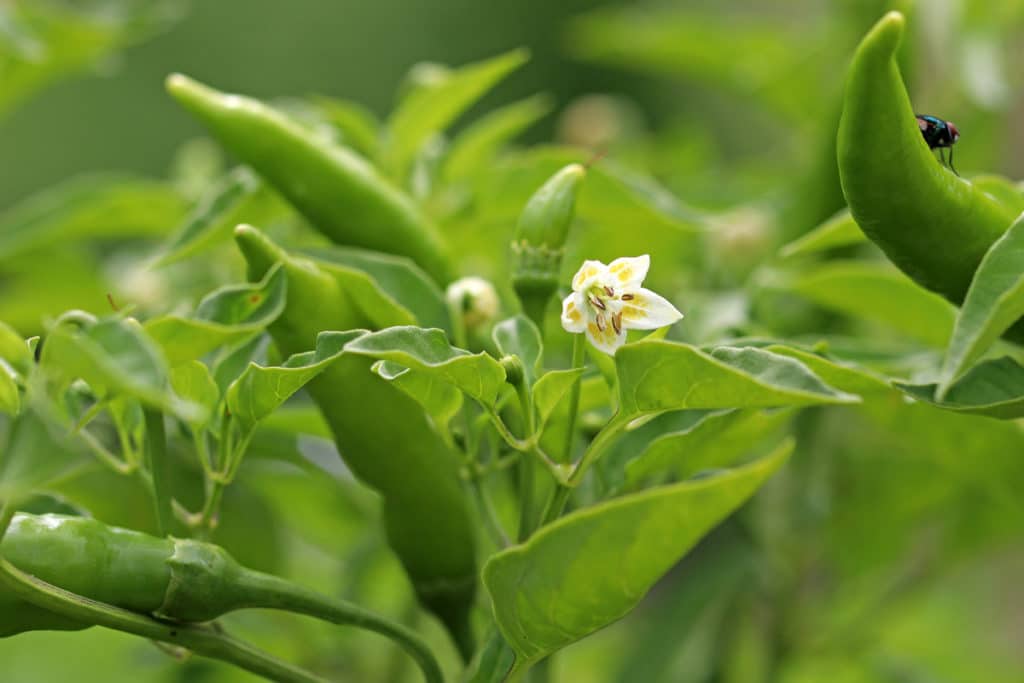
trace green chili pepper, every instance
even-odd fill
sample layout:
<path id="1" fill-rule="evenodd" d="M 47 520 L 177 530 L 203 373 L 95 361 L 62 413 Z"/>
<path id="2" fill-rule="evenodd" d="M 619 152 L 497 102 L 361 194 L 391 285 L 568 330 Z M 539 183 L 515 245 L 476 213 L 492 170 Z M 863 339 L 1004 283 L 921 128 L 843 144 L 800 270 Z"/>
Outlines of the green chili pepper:
<path id="1" fill-rule="evenodd" d="M 545 308 L 558 287 L 560 268 L 565 244 L 574 215 L 577 196 L 587 170 L 583 165 L 573 163 L 563 168 L 546 181 L 529 199 L 520 216 L 512 244 L 513 260 L 513 285 L 525 312 L 542 329 Z"/>
<path id="2" fill-rule="evenodd" d="M 420 666 L 428 682 L 441 683 L 441 671 L 428 647 L 413 633 L 356 606 L 319 595 L 277 577 L 243 568 L 220 546 L 188 539 L 157 538 L 135 531 L 109 527 L 94 519 L 56 515 L 15 514 L 0 544 L 0 556 L 20 570 L 57 587 L 92 600 L 135 612 L 184 623 L 205 622 L 242 608 L 284 609 L 341 624 L 350 624 L 385 634 L 404 647 Z M 3 612 L 6 623 L 0 621 L 0 636 L 37 628 L 83 628 L 87 626 L 35 608 L 24 613 Z M 10 605 L 20 610 L 23 604 L 0 584 L 0 606 Z"/>
<path id="3" fill-rule="evenodd" d="M 367 161 L 348 149 L 317 137 L 285 114 L 255 99 L 222 93 L 178 73 L 167 78 L 167 89 L 174 98 L 201 121 L 224 146 L 263 177 L 330 239 L 338 243 L 409 256 L 440 283 L 446 284 L 452 280 L 452 264 L 440 235 L 421 213 L 411 199 L 381 177 Z"/>
<path id="4" fill-rule="evenodd" d="M 384 519 L 388 540 L 409 575 L 420 601 L 441 618 L 467 659 L 474 651 L 468 615 L 476 592 L 475 539 L 464 490 L 458 477 L 458 457 L 431 425 L 418 403 L 370 371 L 372 360 L 354 356 L 343 356 L 306 387 L 324 414 L 341 453 L 355 475 L 379 492 L 384 500 Z M 277 346 L 286 355 L 313 348 L 318 333 L 324 330 L 348 330 L 367 326 L 367 322 L 332 277 L 311 261 L 289 255 L 251 226 L 238 226 L 236 239 L 249 265 L 249 277 L 258 280 L 277 262 L 283 262 L 288 281 L 286 309 L 269 329 Z"/>
<path id="5" fill-rule="evenodd" d="M 899 12 L 890 12 L 873 27 L 856 50 L 847 79 L 844 109 L 838 133 L 837 152 L 842 187 L 855 220 L 869 238 L 877 244 L 896 265 L 923 286 L 961 304 L 976 269 L 987 250 L 1015 219 L 1016 211 L 940 165 L 923 139 L 897 66 L 896 53 L 904 31 L 905 20 Z"/>

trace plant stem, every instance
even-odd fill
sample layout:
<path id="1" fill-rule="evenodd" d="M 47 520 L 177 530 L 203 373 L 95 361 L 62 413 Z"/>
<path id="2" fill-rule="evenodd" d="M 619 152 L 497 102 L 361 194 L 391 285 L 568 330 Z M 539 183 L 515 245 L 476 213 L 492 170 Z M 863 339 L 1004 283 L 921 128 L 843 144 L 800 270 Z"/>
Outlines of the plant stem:
<path id="1" fill-rule="evenodd" d="M 589 444 L 584 454 L 564 483 L 559 483 L 546 509 L 542 524 L 548 524 L 560 516 L 571 492 L 580 482 L 586 471 L 627 425 L 629 420 L 617 415 L 609 421 Z"/>
<path id="2" fill-rule="evenodd" d="M 198 625 L 164 622 L 76 595 L 23 572 L 5 560 L 0 559 L 0 584 L 25 601 L 59 615 L 88 624 L 98 625 L 185 648 L 198 655 L 221 660 L 258 675 L 282 683 L 325 683 L 323 679 L 262 652 L 249 644 L 231 637 L 212 625 Z"/>
<path id="3" fill-rule="evenodd" d="M 531 452 L 531 457 L 521 457 L 518 464 L 519 472 L 520 517 L 518 535 L 518 541 L 523 542 L 529 537 L 534 528 L 534 490 L 535 464 Z M 535 425 L 533 406 L 529 387 L 524 379 L 516 387 L 516 391 L 519 398 L 520 406 L 523 417 L 524 429 L 527 441 L 535 443 L 537 437 L 534 433 Z"/>
<path id="4" fill-rule="evenodd" d="M 159 411 L 145 406 L 144 410 L 146 450 L 151 479 L 159 535 L 165 536 L 169 533 L 173 516 L 172 511 L 170 485 L 170 465 L 166 452 L 166 440 L 164 428 L 164 415 Z"/>
<path id="5" fill-rule="evenodd" d="M 569 407 L 566 442 L 561 462 L 567 463 L 572 462 L 572 449 L 575 438 L 575 429 L 580 398 L 582 379 L 578 377 L 573 383 L 569 397 Z M 571 370 L 584 367 L 586 352 L 586 335 L 577 333 L 574 338 Z"/>
<path id="6" fill-rule="evenodd" d="M 427 683 L 443 683 L 443 675 L 437 660 L 427 644 L 414 632 L 405 627 L 350 603 L 324 596 L 275 576 L 245 570 L 237 577 L 237 585 L 240 594 L 251 596 L 243 607 L 278 609 L 309 616 L 340 625 L 350 625 L 382 634 L 401 646 L 418 664 Z"/>

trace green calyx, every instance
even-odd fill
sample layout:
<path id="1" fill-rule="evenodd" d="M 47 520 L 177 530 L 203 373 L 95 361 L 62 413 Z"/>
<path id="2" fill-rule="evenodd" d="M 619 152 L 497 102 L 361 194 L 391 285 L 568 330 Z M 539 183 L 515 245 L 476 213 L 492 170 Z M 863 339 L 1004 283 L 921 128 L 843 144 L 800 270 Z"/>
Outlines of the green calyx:
<path id="1" fill-rule="evenodd" d="M 512 258 L 512 283 L 526 313 L 538 326 L 542 325 L 546 305 L 557 289 L 565 243 L 574 217 L 577 198 L 582 182 L 586 175 L 586 167 L 576 163 L 565 166 L 544 183 L 531 197 L 521 213 L 511 246 Z"/>
<path id="2" fill-rule="evenodd" d="M 922 137 L 895 58 L 905 27 L 905 17 L 896 11 L 886 14 L 863 39 L 851 63 L 837 142 L 837 154 L 842 187 L 853 216 L 865 234 L 883 250 L 889 259 L 918 283 L 956 303 L 961 303 L 985 252 L 1014 220 L 1016 211 L 941 165 Z"/>

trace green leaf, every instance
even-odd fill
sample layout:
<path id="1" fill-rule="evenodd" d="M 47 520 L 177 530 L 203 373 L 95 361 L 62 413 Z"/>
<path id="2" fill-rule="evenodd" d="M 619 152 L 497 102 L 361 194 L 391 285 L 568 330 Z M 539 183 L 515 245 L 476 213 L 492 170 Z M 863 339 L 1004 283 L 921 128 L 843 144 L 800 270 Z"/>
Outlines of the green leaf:
<path id="1" fill-rule="evenodd" d="M 205 411 L 202 406 L 181 399 L 170 390 L 166 362 L 155 343 L 144 333 L 140 325 L 132 319 L 107 318 L 75 328 L 69 323 L 58 324 L 47 336 L 43 347 L 41 364 L 44 369 L 68 380 L 80 378 L 99 394 L 125 395 L 136 398 L 145 404 L 171 413 L 186 421 L 203 420 Z"/>
<path id="2" fill-rule="evenodd" d="M 20 412 L 21 404 L 19 389 L 16 380 L 16 373 L 13 367 L 7 363 L 4 359 L 0 358 L 0 412 L 5 412 L 11 415 L 15 416 Z"/>
<path id="3" fill-rule="evenodd" d="M 32 353 L 25 339 L 15 330 L 0 320 L 0 359 L 7 361 L 13 369 L 22 374 L 27 374 L 33 362 Z"/>
<path id="4" fill-rule="evenodd" d="M 25 409 L 13 422 L 5 445 L 0 434 L 0 501 L 17 501 L 35 493 L 45 490 L 57 481 L 93 464 L 93 459 L 81 442 L 71 437 L 66 429 L 57 426 L 55 421 L 49 421 L 44 418 L 45 409 L 37 410 L 35 406 Z"/>
<path id="5" fill-rule="evenodd" d="M 956 308 L 941 297 L 922 288 L 889 264 L 852 261 L 845 262 L 835 261 L 810 270 L 797 276 L 784 287 L 821 306 L 854 317 L 881 323 L 909 337 L 936 347 L 944 347 L 950 338 L 956 315 Z"/>
<path id="6" fill-rule="evenodd" d="M 518 654 L 516 668 L 523 668 L 626 615 L 658 580 L 681 559 L 705 534 L 749 498 L 786 459 L 794 446 L 790 440 L 768 456 L 751 464 L 712 477 L 644 491 L 576 511 L 539 530 L 529 541 L 494 555 L 484 567 L 483 577 L 493 602 L 495 618 L 504 637 Z"/>
<path id="7" fill-rule="evenodd" d="M 326 331 L 318 334 L 315 350 L 291 355 L 282 365 L 266 367 L 251 363 L 246 369 L 227 389 L 226 400 L 229 411 L 245 433 L 254 429 L 257 423 L 280 406 L 296 392 L 313 379 L 344 353 L 346 343 L 363 335 L 363 331 L 338 332 Z"/>
<path id="8" fill-rule="evenodd" d="M 192 317 L 169 315 L 147 321 L 144 327 L 149 336 L 160 346 L 171 365 L 197 359 L 218 348 L 235 343 L 262 331 L 278 317 L 285 308 L 287 279 L 283 268 L 275 265 L 260 283 L 225 286 L 210 294 L 201 301 Z"/>
<path id="9" fill-rule="evenodd" d="M 958 315 L 940 376 L 938 395 L 941 399 L 967 367 L 976 360 L 1007 330 L 1024 314 L 1024 216 L 1020 216 L 990 248 L 979 265 Z"/>
<path id="10" fill-rule="evenodd" d="M 1024 368 L 1009 356 L 985 361 L 974 366 L 948 389 L 943 399 L 936 399 L 938 384 L 915 385 L 896 382 L 897 387 L 914 398 L 947 410 L 970 414 L 983 415 L 1000 419 L 1013 419 L 1024 417 Z"/>
<path id="11" fill-rule="evenodd" d="M 220 183 L 207 192 L 175 233 L 162 248 L 154 263 L 156 267 L 179 261 L 200 252 L 205 248 L 217 242 L 229 239 L 235 226 L 240 223 L 265 223 L 276 211 L 283 210 L 281 204 L 256 174 L 247 167 L 236 167 L 223 178 Z"/>
<path id="12" fill-rule="evenodd" d="M 441 72 L 428 82 L 418 83 L 401 101 L 390 117 L 387 128 L 387 144 L 382 165 L 396 178 L 404 178 L 410 163 L 426 140 L 435 133 L 442 131 L 467 109 L 510 73 L 522 65 L 528 58 L 527 50 L 518 49 L 491 59 L 467 65 L 453 70 Z"/>
<path id="13" fill-rule="evenodd" d="M 319 267 L 331 273 L 368 319 L 377 327 L 386 327 L 401 324 L 413 324 L 444 329 L 449 327 L 448 313 L 443 294 L 434 281 L 409 258 L 354 248 L 332 246 L 297 251 L 302 255 L 312 258 Z"/>
<path id="14" fill-rule="evenodd" d="M 511 647 L 504 640 L 499 632 L 494 632 L 475 656 L 472 662 L 462 678 L 462 683 L 503 683 L 506 679 L 514 664 L 515 654 Z"/>
<path id="15" fill-rule="evenodd" d="M 794 415 L 792 409 L 775 410 L 748 410 L 711 413 L 686 430 L 664 434 L 652 441 L 646 449 L 626 465 L 626 486 L 633 486 L 653 476 L 671 474 L 680 479 L 686 479 L 704 470 L 730 466 L 781 431 Z"/>
<path id="16" fill-rule="evenodd" d="M 670 410 L 771 407 L 852 403 L 859 399 L 827 385 L 799 361 L 760 349 L 720 347 L 708 354 L 688 345 L 658 340 L 629 344 L 619 349 L 615 357 L 619 383 L 620 409 L 624 416 L 636 416 Z"/>
<path id="17" fill-rule="evenodd" d="M 497 323 L 492 330 L 492 338 L 497 348 L 502 355 L 513 355 L 519 357 L 524 367 L 528 386 L 532 386 L 540 371 L 543 353 L 543 344 L 540 332 L 532 321 L 524 315 L 520 314 Z"/>
<path id="18" fill-rule="evenodd" d="M 346 352 L 392 361 L 400 365 L 435 376 L 452 384 L 485 406 L 493 406 L 505 382 L 505 373 L 499 362 L 486 353 L 473 354 L 451 346 L 442 330 L 406 326 L 390 328 L 361 336 L 346 344 Z"/>
<path id="19" fill-rule="evenodd" d="M 577 216 L 601 224 L 611 224 L 617 227 L 643 225 L 645 232 L 667 231 L 695 234 L 703 229 L 707 217 L 701 211 L 689 206 L 650 178 L 636 173 L 608 159 L 603 159 L 588 169 L 587 180 L 582 186 L 576 207 Z M 533 147 L 499 162 L 490 173 L 484 175 L 480 189 L 479 204 L 485 207 L 491 220 L 509 221 L 513 226 L 527 200 L 551 175 L 570 163 L 590 163 L 590 155 L 580 150 L 562 147 Z"/>
<path id="20" fill-rule="evenodd" d="M 0 115 L 42 89 L 77 72 L 88 71 L 120 49 L 143 39 L 170 26 L 182 13 L 182 3 L 178 0 L 157 0 L 152 2 L 106 3 L 10 2 L 0 3 L 0 69 L 4 76 L 0 84 Z"/>
<path id="21" fill-rule="evenodd" d="M 169 184 L 129 176 L 104 174 L 74 178 L 30 197 L 0 215 L 0 263 L 36 248 L 83 238 L 106 238 L 161 234 L 184 213 L 184 202 Z"/>
<path id="22" fill-rule="evenodd" d="M 454 139 L 442 169 L 442 178 L 449 183 L 470 177 L 490 164 L 501 148 L 512 139 L 548 113 L 552 107 L 550 98 L 543 95 L 536 95 L 493 111 L 473 122 Z"/>
<path id="23" fill-rule="evenodd" d="M 237 379 L 245 370 L 251 362 L 265 355 L 266 348 L 268 344 L 268 337 L 261 335 L 257 335 L 238 344 L 223 349 L 216 357 L 212 365 L 212 375 L 221 395 L 225 395 L 229 385 Z"/>
<path id="24" fill-rule="evenodd" d="M 583 374 L 584 368 L 571 369 L 550 371 L 541 376 L 534 385 L 532 392 L 533 402 L 538 415 L 538 431 L 543 431 L 547 422 L 569 393 L 573 385 Z"/>
<path id="25" fill-rule="evenodd" d="M 377 151 L 380 123 L 372 111 L 357 102 L 321 95 L 316 95 L 311 98 L 312 103 L 320 113 L 340 134 L 342 143 L 369 158 L 374 156 Z"/>
<path id="26" fill-rule="evenodd" d="M 204 407 L 205 413 L 202 419 L 193 421 L 190 425 L 194 431 L 198 432 L 204 427 L 215 413 L 220 399 L 220 390 L 214 381 L 206 365 L 196 359 L 176 366 L 170 370 L 170 383 L 176 394 L 184 399 Z"/>
<path id="27" fill-rule="evenodd" d="M 867 239 L 857 224 L 853 219 L 848 208 L 844 208 L 819 226 L 781 248 L 780 255 L 784 258 L 814 254 L 842 247 L 865 243 Z"/>
<path id="28" fill-rule="evenodd" d="M 795 347 L 778 344 L 773 344 L 763 347 L 766 351 L 796 359 L 806 366 L 829 385 L 842 391 L 861 396 L 882 393 L 892 393 L 892 388 L 886 379 L 858 365 L 829 358 L 823 355 Z"/>
<path id="29" fill-rule="evenodd" d="M 416 371 L 390 361 L 383 360 L 375 363 L 371 368 L 375 373 L 413 398 L 425 409 L 440 434 L 446 435 L 449 423 L 457 415 L 463 404 L 463 393 L 449 382 L 434 375 Z"/>

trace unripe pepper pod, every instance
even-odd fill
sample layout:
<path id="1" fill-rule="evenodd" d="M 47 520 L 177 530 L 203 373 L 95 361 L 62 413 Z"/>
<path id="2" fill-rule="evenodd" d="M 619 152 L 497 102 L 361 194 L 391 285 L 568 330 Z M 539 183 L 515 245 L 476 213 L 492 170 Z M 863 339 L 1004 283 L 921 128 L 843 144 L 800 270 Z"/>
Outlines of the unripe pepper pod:
<path id="1" fill-rule="evenodd" d="M 356 476 L 381 494 L 387 538 L 409 576 L 420 601 L 445 623 L 464 656 L 471 657 L 473 649 L 470 613 L 475 597 L 477 576 L 474 531 L 465 494 L 458 476 L 458 456 L 433 428 L 418 403 L 370 371 L 372 360 L 345 354 L 306 387 L 321 410 L 344 459 Z M 287 253 L 254 227 L 237 226 L 234 237 L 249 266 L 249 279 L 258 280 L 276 263 L 281 261 L 288 280 L 285 312 L 268 328 L 277 346 L 286 355 L 312 349 L 318 333 L 324 330 L 348 330 L 368 327 L 368 321 L 331 276 L 312 261 Z"/>
<path id="2" fill-rule="evenodd" d="M 337 624 L 355 625 L 391 637 L 417 661 L 428 683 L 441 683 L 443 675 L 429 648 L 413 632 L 354 605 L 323 596 L 280 578 L 244 568 L 219 546 L 189 539 L 157 538 L 135 531 L 109 527 L 94 519 L 56 515 L 16 514 L 0 542 L 0 557 L 17 569 L 58 588 L 107 605 L 186 624 L 213 620 L 231 611 L 246 608 L 280 609 L 310 616 Z M 9 584 L 0 583 L 0 637 L 37 629 L 84 629 L 91 625 L 66 619 L 27 602 L 10 590 Z"/>
<path id="3" fill-rule="evenodd" d="M 844 107 L 837 138 L 837 155 L 842 188 L 854 218 L 866 235 L 882 249 L 891 261 L 918 283 L 958 304 L 962 302 L 983 255 L 1016 218 L 1017 210 L 940 165 L 925 142 L 899 72 L 896 55 L 905 27 L 904 16 L 892 11 L 883 17 L 863 39 L 853 58 L 847 80 Z"/>
<path id="4" fill-rule="evenodd" d="M 317 137 L 285 114 L 253 98 L 222 93 L 180 74 L 173 74 L 167 78 L 166 89 L 182 106 L 199 119 L 222 145 L 265 179 L 330 239 L 338 243 L 409 256 L 442 285 L 452 280 L 452 265 L 445 245 L 439 234 L 410 198 L 378 174 L 371 164 L 347 148 Z"/>
<path id="5" fill-rule="evenodd" d="M 577 197 L 587 169 L 582 165 L 574 163 L 561 169 L 549 179 L 530 197 L 519 218 L 512 244 L 512 276 L 513 286 L 522 304 L 524 311 L 540 328 L 543 324 L 544 310 L 559 284 L 559 274 L 564 247 L 575 212 Z"/>

